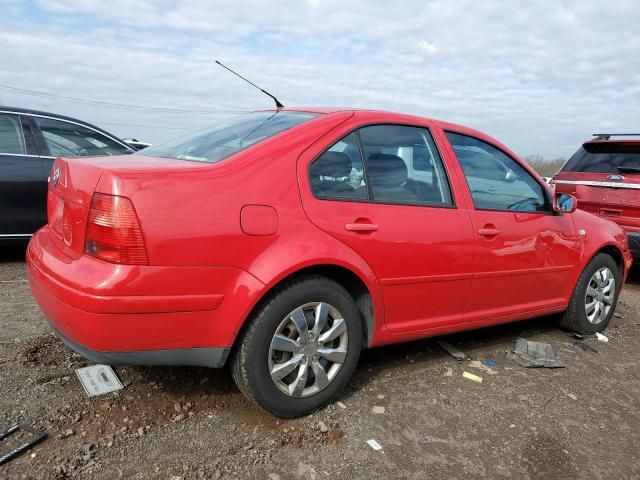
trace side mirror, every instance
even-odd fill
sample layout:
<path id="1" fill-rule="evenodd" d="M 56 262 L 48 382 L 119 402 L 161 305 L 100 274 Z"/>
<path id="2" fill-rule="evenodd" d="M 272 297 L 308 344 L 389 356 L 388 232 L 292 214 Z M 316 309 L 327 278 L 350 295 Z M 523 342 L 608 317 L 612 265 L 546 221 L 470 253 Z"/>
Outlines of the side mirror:
<path id="1" fill-rule="evenodd" d="M 577 207 L 577 199 L 573 195 L 561 193 L 554 194 L 554 211 L 561 213 L 571 213 L 575 211 Z"/>

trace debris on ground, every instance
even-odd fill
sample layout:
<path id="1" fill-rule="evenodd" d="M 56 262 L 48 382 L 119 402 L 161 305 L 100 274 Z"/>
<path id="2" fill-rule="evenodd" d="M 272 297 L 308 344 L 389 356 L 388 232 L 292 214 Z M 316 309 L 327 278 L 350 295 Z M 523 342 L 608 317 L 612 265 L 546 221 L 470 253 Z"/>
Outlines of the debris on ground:
<path id="1" fill-rule="evenodd" d="M 463 361 L 468 359 L 468 356 L 464 353 L 449 343 L 444 341 L 438 340 L 437 344 L 444 350 L 459 361 Z"/>
<path id="2" fill-rule="evenodd" d="M 107 365 L 92 365 L 92 366 L 80 368 L 75 370 L 78 377 L 86 393 L 90 397 L 97 396 L 119 390 L 123 388 L 122 384 L 111 367 Z"/>
<path id="3" fill-rule="evenodd" d="M 385 412 L 385 407 L 381 406 L 374 406 L 372 409 L 372 413 L 377 414 L 384 414 Z"/>
<path id="4" fill-rule="evenodd" d="M 465 371 L 464 373 L 463 371 L 463 377 L 478 383 L 482 383 L 483 379 L 482 377 L 481 377 Z"/>
<path id="5" fill-rule="evenodd" d="M 572 400 L 577 401 L 577 396 L 571 393 L 567 393 L 567 397 L 571 398 Z"/>
<path id="6" fill-rule="evenodd" d="M 14 425 L 5 431 L 0 433 L 0 442 L 11 437 L 12 436 L 25 432 L 30 435 L 24 442 L 13 448 L 7 453 L 0 455 L 0 465 L 2 465 L 17 457 L 27 451 L 46 438 L 47 434 L 45 432 L 37 430 L 25 425 Z M 34 458 L 33 453 L 31 458 Z"/>
<path id="7" fill-rule="evenodd" d="M 563 368 L 567 366 L 557 358 L 551 345 L 546 343 L 529 341 L 521 337 L 517 340 L 515 349 L 507 354 L 507 358 L 522 366 L 529 368 L 538 368 L 542 367 L 551 368 Z"/>
<path id="8" fill-rule="evenodd" d="M 482 363 L 487 366 L 490 367 L 494 368 L 497 367 L 497 363 L 491 360 L 483 360 Z"/>
<path id="9" fill-rule="evenodd" d="M 598 350 L 583 342 L 573 342 L 572 344 L 578 347 L 584 351 L 586 352 L 595 353 L 599 353 Z"/>
<path id="10" fill-rule="evenodd" d="M 447 367 L 443 375 L 446 377 L 452 377 L 453 375 L 453 369 L 451 367 Z"/>
<path id="11" fill-rule="evenodd" d="M 366 442 L 372 449 L 377 451 L 382 450 L 382 446 L 374 439 L 370 439 Z"/>
<path id="12" fill-rule="evenodd" d="M 474 368 L 479 369 L 488 373 L 491 375 L 494 375 L 498 373 L 497 371 L 486 365 L 483 362 L 476 360 L 469 362 L 468 366 L 472 368 Z"/>
<path id="13" fill-rule="evenodd" d="M 582 334 L 577 332 L 573 332 L 573 336 L 576 338 L 583 340 L 591 338 L 593 338 L 596 336 L 593 334 Z"/>
<path id="14" fill-rule="evenodd" d="M 422 437 L 417 440 L 417 443 L 421 444 L 442 443 L 447 444 L 450 442 L 447 440 L 427 435 Z"/>
<path id="15" fill-rule="evenodd" d="M 605 343 L 609 341 L 608 337 L 603 334 L 599 333 L 601 332 L 596 332 L 596 334 L 595 335 L 598 341 L 603 342 Z"/>

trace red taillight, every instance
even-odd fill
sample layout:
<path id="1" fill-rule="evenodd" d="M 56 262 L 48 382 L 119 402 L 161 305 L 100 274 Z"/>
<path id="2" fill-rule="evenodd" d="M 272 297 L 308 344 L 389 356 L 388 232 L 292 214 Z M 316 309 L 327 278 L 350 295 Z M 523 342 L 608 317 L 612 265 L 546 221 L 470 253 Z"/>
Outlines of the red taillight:
<path id="1" fill-rule="evenodd" d="M 138 218 L 131 200 L 125 197 L 95 193 L 92 199 L 88 219 L 85 248 L 87 254 L 112 263 L 135 265 L 148 265 L 148 258 Z"/>

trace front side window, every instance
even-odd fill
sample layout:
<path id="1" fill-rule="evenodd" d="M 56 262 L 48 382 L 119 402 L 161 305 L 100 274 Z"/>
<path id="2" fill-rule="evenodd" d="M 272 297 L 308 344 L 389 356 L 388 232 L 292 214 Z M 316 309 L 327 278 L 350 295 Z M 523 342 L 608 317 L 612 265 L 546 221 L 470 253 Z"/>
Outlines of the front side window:
<path id="1" fill-rule="evenodd" d="M 542 186 L 516 161 L 497 148 L 481 140 L 468 136 L 451 132 L 446 132 L 446 136 L 451 144 L 465 175 L 472 197 L 475 208 L 483 210 L 545 212 L 549 210 Z"/>
<path id="2" fill-rule="evenodd" d="M 119 155 L 131 153 L 130 149 L 101 133 L 86 127 L 73 123 L 65 121 L 42 117 L 34 116 L 35 123 L 41 131 L 51 156 L 57 157 L 62 156 L 104 156 Z"/>
<path id="3" fill-rule="evenodd" d="M 316 197 L 324 199 L 339 199 L 350 200 L 367 199 L 368 196 L 361 153 L 357 136 L 355 132 L 348 135 L 334 144 L 311 164 L 309 168 L 309 176 L 312 192 Z"/>
<path id="4" fill-rule="evenodd" d="M 318 114 L 303 112 L 281 111 L 267 111 L 246 114 L 211 128 L 206 129 L 154 146 L 147 148 L 140 152 L 141 155 L 171 158 L 209 163 L 216 163 L 238 152 L 303 123 L 318 117 Z"/>
<path id="5" fill-rule="evenodd" d="M 27 153 L 19 115 L 12 114 L 0 113 L 0 154 L 13 154 L 24 155 Z"/>
<path id="6" fill-rule="evenodd" d="M 361 128 L 359 132 L 363 148 L 367 171 L 367 177 L 374 201 L 384 203 L 441 206 L 453 206 L 451 192 L 442 161 L 428 129 L 418 127 L 395 125 L 375 125 Z"/>

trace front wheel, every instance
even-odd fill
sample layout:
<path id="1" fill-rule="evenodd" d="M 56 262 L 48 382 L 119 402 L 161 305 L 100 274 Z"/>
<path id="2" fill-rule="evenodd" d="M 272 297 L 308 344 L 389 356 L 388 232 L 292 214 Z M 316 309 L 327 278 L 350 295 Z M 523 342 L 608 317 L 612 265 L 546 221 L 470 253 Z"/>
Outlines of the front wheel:
<path id="1" fill-rule="evenodd" d="M 619 292 L 622 285 L 622 277 L 618 266 L 612 257 L 606 254 L 597 254 L 589 263 L 580 277 L 575 288 L 567 310 L 560 319 L 560 324 L 563 328 L 583 334 L 591 334 L 602 331 L 606 328 L 616 308 Z"/>
<path id="2" fill-rule="evenodd" d="M 239 342 L 232 358 L 232 375 L 240 390 L 257 405 L 278 417 L 291 418 L 302 416 L 326 405 L 336 397 L 350 379 L 356 366 L 362 346 L 362 326 L 358 309 L 348 292 L 337 283 L 324 277 L 310 276 L 283 284 L 255 313 Z"/>

